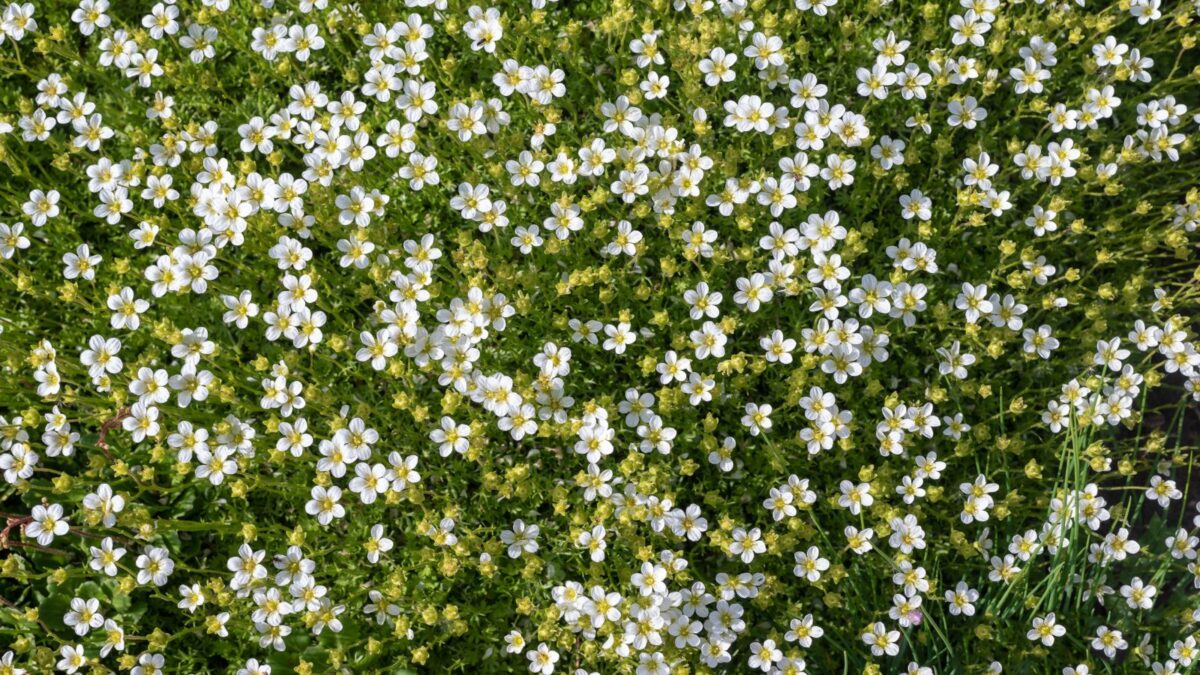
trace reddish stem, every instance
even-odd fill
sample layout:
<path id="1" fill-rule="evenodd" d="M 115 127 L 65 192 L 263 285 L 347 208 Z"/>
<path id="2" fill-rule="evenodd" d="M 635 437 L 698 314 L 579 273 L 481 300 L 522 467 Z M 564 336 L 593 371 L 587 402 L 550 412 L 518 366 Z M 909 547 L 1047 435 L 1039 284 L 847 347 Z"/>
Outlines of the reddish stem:
<path id="1" fill-rule="evenodd" d="M 6 525 L 0 532 L 0 549 L 7 548 L 10 546 L 9 537 L 11 530 L 15 527 L 21 527 L 33 521 L 31 514 L 25 516 L 10 516 L 7 518 Z"/>
<path id="2" fill-rule="evenodd" d="M 109 450 L 109 445 L 106 439 L 108 431 L 114 427 L 131 414 L 131 410 L 128 406 L 117 411 L 116 415 L 102 424 L 99 433 L 97 444 L 104 453 L 111 463 L 113 458 Z"/>

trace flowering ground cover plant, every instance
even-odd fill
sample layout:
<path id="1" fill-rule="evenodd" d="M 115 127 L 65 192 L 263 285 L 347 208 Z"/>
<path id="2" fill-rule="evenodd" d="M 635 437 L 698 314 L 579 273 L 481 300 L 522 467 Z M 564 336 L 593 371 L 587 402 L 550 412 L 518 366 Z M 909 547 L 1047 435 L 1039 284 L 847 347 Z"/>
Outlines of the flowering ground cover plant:
<path id="1" fill-rule="evenodd" d="M 1185 673 L 1200 660 L 1200 518 L 1195 461 L 1200 394 L 1197 138 L 1200 127 L 1200 2 L 1159 0 L 527 0 L 490 3 L 464 0 L 48 0 L 0 5 L 0 509 L 0 673 L 638 673 Z"/>

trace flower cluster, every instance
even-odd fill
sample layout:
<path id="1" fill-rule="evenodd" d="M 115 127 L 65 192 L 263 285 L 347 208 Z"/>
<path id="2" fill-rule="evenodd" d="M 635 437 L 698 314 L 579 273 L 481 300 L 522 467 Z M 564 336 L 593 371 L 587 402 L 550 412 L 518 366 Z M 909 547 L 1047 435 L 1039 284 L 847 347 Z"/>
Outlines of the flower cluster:
<path id="1" fill-rule="evenodd" d="M 1200 515 L 1193 481 L 1200 397 L 1197 136 L 1200 132 L 1200 1 L 1124 0 L 785 0 L 397 0 L 351 4 L 326 0 L 43 0 L 0 7 L 0 495 L 5 523 L 0 535 L 0 673 L 319 672 L 776 673 L 1187 672 L 1200 657 Z"/>

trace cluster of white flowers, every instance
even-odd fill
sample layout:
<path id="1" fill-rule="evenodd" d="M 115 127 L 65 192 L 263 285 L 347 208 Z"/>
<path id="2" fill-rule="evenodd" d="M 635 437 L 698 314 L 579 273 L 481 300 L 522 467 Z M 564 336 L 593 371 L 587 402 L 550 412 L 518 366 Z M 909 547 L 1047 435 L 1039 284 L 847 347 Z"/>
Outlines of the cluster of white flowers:
<path id="1" fill-rule="evenodd" d="M 1131 0 L 1100 9 L 1076 2 L 861 3 L 726 0 L 614 1 L 584 25 L 569 2 L 487 6 L 431 0 L 345 6 L 321 0 L 158 2 L 135 22 L 108 0 L 82 0 L 64 12 L 14 2 L 0 12 L 0 71 L 24 97 L 0 110 L 0 156 L 13 171 L 0 192 L 0 323 L 8 400 L 0 401 L 0 464 L 8 522 L 0 546 L 28 556 L 2 573 L 32 582 L 42 565 L 70 598 L 63 616 L 41 616 L 0 661 L 0 673 L 40 672 L 48 645 L 66 674 L 115 664 L 135 675 L 216 668 L 236 654 L 238 675 L 268 675 L 279 653 L 303 673 L 319 644 L 329 673 L 396 662 L 463 668 L 591 673 L 590 668 L 662 675 L 693 667 L 794 674 L 846 666 L 923 675 L 978 660 L 1000 673 L 1004 651 L 981 646 L 997 632 L 1029 638 L 1010 658 L 1020 668 L 1084 675 L 1087 658 L 1115 664 L 1133 650 L 1155 673 L 1182 673 L 1199 657 L 1194 606 L 1184 620 L 1142 624 L 1172 588 L 1200 587 L 1200 515 L 1183 528 L 1188 480 L 1160 432 L 1148 454 L 1109 452 L 1144 422 L 1149 390 L 1167 381 L 1200 402 L 1195 289 L 1170 255 L 1193 262 L 1200 196 L 1181 190 L 1198 129 L 1193 63 L 1200 4 Z M 428 626 L 471 644 L 469 660 L 439 660 Z M 240 103 L 215 87 L 231 63 L 253 85 Z M 173 616 L 169 636 L 127 608 L 131 602 Z M 1124 195 L 1130 206 L 1106 221 L 1100 201 Z M 1152 188 L 1133 196 L 1118 182 L 1129 173 Z M 189 634 L 219 643 L 192 651 Z M 1123 252 L 1145 256 L 1118 270 Z"/>

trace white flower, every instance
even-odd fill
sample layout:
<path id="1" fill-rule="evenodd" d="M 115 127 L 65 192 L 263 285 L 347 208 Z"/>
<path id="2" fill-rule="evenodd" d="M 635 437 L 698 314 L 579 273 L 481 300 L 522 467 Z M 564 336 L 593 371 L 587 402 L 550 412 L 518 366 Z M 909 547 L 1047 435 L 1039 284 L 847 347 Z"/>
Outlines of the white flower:
<path id="1" fill-rule="evenodd" d="M 752 436 L 756 436 L 770 429 L 772 425 L 770 418 L 773 409 L 771 405 L 767 404 L 746 403 L 744 410 L 744 414 L 740 422 L 748 428 Z"/>
<path id="2" fill-rule="evenodd" d="M 608 336 L 603 344 L 603 348 L 608 351 L 612 351 L 617 354 L 623 354 L 626 350 L 627 346 L 634 343 L 638 337 L 631 329 L 629 322 L 621 322 L 615 325 L 610 324 L 604 325 L 604 332 Z"/>
<path id="3" fill-rule="evenodd" d="M 977 100 L 972 96 L 967 96 L 960 100 L 956 99 L 951 101 L 948 106 L 949 114 L 946 122 L 952 127 L 962 126 L 967 129 L 974 129 L 980 121 L 986 119 L 988 114 L 986 110 L 979 106 Z"/>
<path id="4" fill-rule="evenodd" d="M 1123 637 L 1121 631 L 1108 628 L 1107 626 L 1102 625 L 1096 629 L 1096 634 L 1091 643 L 1092 648 L 1103 653 L 1107 658 L 1112 659 L 1116 657 L 1117 652 L 1127 648 L 1128 644 Z"/>
<path id="5" fill-rule="evenodd" d="M 104 623 L 105 619 L 100 613 L 100 604 L 98 599 L 92 598 L 87 599 L 76 597 L 71 600 L 69 610 L 63 618 L 63 622 L 68 628 L 73 628 L 76 635 L 81 637 L 87 635 L 91 630 L 100 628 Z"/>
<path id="6" fill-rule="evenodd" d="M 773 363 L 777 362 L 787 366 L 793 362 L 792 353 L 797 344 L 794 339 L 786 338 L 782 331 L 776 330 L 760 339 L 760 345 L 767 361 Z"/>
<path id="7" fill-rule="evenodd" d="M 185 609 L 190 613 L 194 613 L 196 609 L 205 603 L 206 598 L 199 584 L 193 584 L 190 586 L 182 584 L 179 588 L 181 599 L 177 605 L 180 609 Z"/>
<path id="8" fill-rule="evenodd" d="M 597 563 L 605 561 L 607 544 L 605 539 L 607 533 L 606 529 L 601 524 L 593 527 L 590 531 L 583 531 L 576 540 L 576 544 L 589 552 L 589 556 L 592 561 Z"/>
<path id="9" fill-rule="evenodd" d="M 102 260 L 102 256 L 92 254 L 87 244 L 80 244 L 75 251 L 64 254 L 62 258 L 65 268 L 63 274 L 66 279 L 72 279 L 81 278 L 87 281 L 94 281 L 96 269 Z"/>
<path id="10" fill-rule="evenodd" d="M 124 548 L 114 547 L 112 537 L 105 537 L 101 542 L 100 547 L 90 547 L 91 559 L 88 564 L 93 570 L 101 571 L 106 575 L 112 577 L 117 575 L 116 563 L 127 553 Z"/>
<path id="11" fill-rule="evenodd" d="M 1110 341 L 1100 340 L 1096 342 L 1096 353 L 1092 362 L 1098 366 L 1107 367 L 1110 371 L 1118 372 L 1122 369 L 1124 360 L 1130 356 L 1130 351 L 1121 347 L 1121 342 L 1119 338 L 1114 338 Z"/>
<path id="12" fill-rule="evenodd" d="M 1056 638 L 1066 635 L 1066 628 L 1056 623 L 1056 614 L 1052 612 L 1040 617 L 1035 617 L 1032 621 L 1031 627 L 1027 634 L 1027 638 L 1032 641 L 1036 641 L 1048 647 L 1053 645 Z"/>
<path id="13" fill-rule="evenodd" d="M 783 652 L 776 647 L 774 640 L 769 639 L 761 643 L 756 641 L 751 644 L 750 649 L 751 655 L 748 661 L 748 665 L 753 669 L 758 669 L 764 672 L 770 672 L 775 663 L 783 659 Z"/>
<path id="14" fill-rule="evenodd" d="M 361 362 L 370 362 L 371 367 L 377 371 L 382 371 L 387 365 L 389 359 L 398 353 L 399 347 L 395 340 L 395 333 L 389 328 L 385 328 L 374 334 L 364 331 L 360 333 L 360 339 L 363 345 L 356 353 L 356 359 Z"/>
<path id="15" fill-rule="evenodd" d="M 821 177 L 828 182 L 831 191 L 854 183 L 854 178 L 853 172 L 857 165 L 856 160 L 832 152 L 826 159 L 826 167 L 821 170 Z"/>
<path id="16" fill-rule="evenodd" d="M 1120 593 L 1130 608 L 1143 610 L 1152 608 L 1154 604 L 1154 600 L 1157 590 L 1155 586 L 1146 584 L 1138 577 L 1134 577 L 1129 584 L 1121 586 Z"/>
<path id="17" fill-rule="evenodd" d="M 62 536 L 68 532 L 69 524 L 65 518 L 62 506 L 58 504 L 40 505 L 33 507 L 29 522 L 24 527 L 25 534 L 36 539 L 39 545 L 46 546 L 53 542 L 55 537 Z"/>
<path id="18" fill-rule="evenodd" d="M 537 538 L 541 529 L 536 525 L 526 525 L 523 520 L 518 519 L 514 522 L 511 530 L 505 529 L 500 536 L 501 540 L 507 547 L 507 555 L 512 558 L 518 558 L 525 554 L 535 554 L 539 549 Z"/>
<path id="19" fill-rule="evenodd" d="M 895 630 L 889 631 L 882 622 L 874 622 L 868 631 L 863 633 L 861 637 L 862 641 L 870 647 L 871 653 L 875 656 L 893 656 L 899 653 L 899 646 L 900 632 Z"/>
<path id="20" fill-rule="evenodd" d="M 874 503 L 874 499 L 870 492 L 870 486 L 866 483 L 855 484 L 847 480 L 842 480 L 839 486 L 841 494 L 838 500 L 838 505 L 849 510 L 851 514 L 858 515 L 864 507 L 869 507 Z"/>
<path id="21" fill-rule="evenodd" d="M 335 519 L 344 517 L 346 512 L 344 507 L 339 502 L 342 495 L 342 490 L 334 485 L 328 488 L 320 486 L 314 486 L 311 490 L 311 499 L 305 504 L 305 511 L 310 515 L 316 516 L 318 523 L 325 527 Z"/>
<path id="22" fill-rule="evenodd" d="M 737 54 L 728 53 L 723 49 L 718 47 L 711 50 L 708 56 L 699 62 L 699 70 L 705 77 L 705 84 L 710 87 L 714 87 L 735 80 L 736 74 L 733 68 L 737 61 Z"/>
<path id="23" fill-rule="evenodd" d="M 663 98 L 667 95 L 670 82 L 669 77 L 658 75 L 655 71 L 650 71 L 646 79 L 639 84 L 639 88 L 643 91 L 646 99 L 651 100 Z"/>
<path id="24" fill-rule="evenodd" d="M 137 330 L 140 325 L 140 315 L 146 312 L 150 307 L 149 303 L 145 300 L 135 298 L 133 290 L 129 287 L 123 287 L 118 294 L 109 295 L 106 305 L 113 313 L 110 322 L 113 329 L 119 329 Z"/>
<path id="25" fill-rule="evenodd" d="M 969 617 L 975 614 L 975 603 L 980 596 L 979 592 L 973 589 L 964 582 L 959 581 L 953 590 L 947 590 L 945 593 L 945 598 L 950 613 L 955 616 L 964 615 Z"/>
<path id="26" fill-rule="evenodd" d="M 735 528 L 731 535 L 732 540 L 729 546 L 729 552 L 733 555 L 740 557 L 742 562 L 748 564 L 752 562 L 757 554 L 761 554 L 767 551 L 766 543 L 761 540 L 761 529 L 753 528 L 747 531 L 741 528 Z"/>
<path id="27" fill-rule="evenodd" d="M 794 553 L 795 566 L 793 571 L 795 575 L 812 583 L 818 582 L 823 573 L 830 568 L 830 562 L 821 556 L 818 547 L 813 546 L 804 551 L 798 551 Z"/>
<path id="28" fill-rule="evenodd" d="M 110 528 L 116 524 L 117 516 L 125 508 L 125 498 L 119 494 L 115 494 L 110 485 L 103 483 L 94 491 L 83 498 L 83 508 L 99 513 L 103 526 Z"/>
<path id="29" fill-rule="evenodd" d="M 535 650 L 531 650 L 526 653 L 529 663 L 529 672 L 539 675 L 549 675 L 554 672 L 555 666 L 559 660 L 559 653 L 551 649 L 544 642 L 539 644 Z"/>
<path id="30" fill-rule="evenodd" d="M 380 555 L 389 551 L 393 548 L 394 542 L 384 534 L 384 527 L 380 524 L 374 524 L 371 529 L 369 538 L 363 546 L 367 552 L 368 563 L 375 564 L 379 563 Z"/>
<path id="31" fill-rule="evenodd" d="M 770 302 L 774 294 L 767 281 L 766 277 L 760 273 L 754 273 L 748 278 L 739 278 L 736 282 L 738 290 L 734 296 L 734 300 L 737 304 L 745 306 L 748 311 L 753 312 L 758 311 L 762 304 Z"/>
<path id="32" fill-rule="evenodd" d="M 138 556 L 135 562 L 138 569 L 137 577 L 137 583 L 141 585 L 153 584 L 155 586 L 162 586 L 166 584 L 175 567 L 174 561 L 170 558 L 168 550 L 164 547 L 146 546 L 143 554 Z"/>
<path id="33" fill-rule="evenodd" d="M 56 664 L 57 669 L 65 672 L 69 675 L 77 672 L 86 665 L 88 660 L 84 648 L 82 644 L 73 645 L 63 645 L 60 649 L 60 654 L 62 657 Z"/>
<path id="34" fill-rule="evenodd" d="M 1102 67 L 1120 65 L 1123 61 L 1125 56 L 1129 51 L 1129 47 L 1123 43 L 1119 43 L 1114 36 L 1109 35 L 1105 37 L 1104 42 L 1092 45 L 1092 52 L 1097 66 Z"/>

